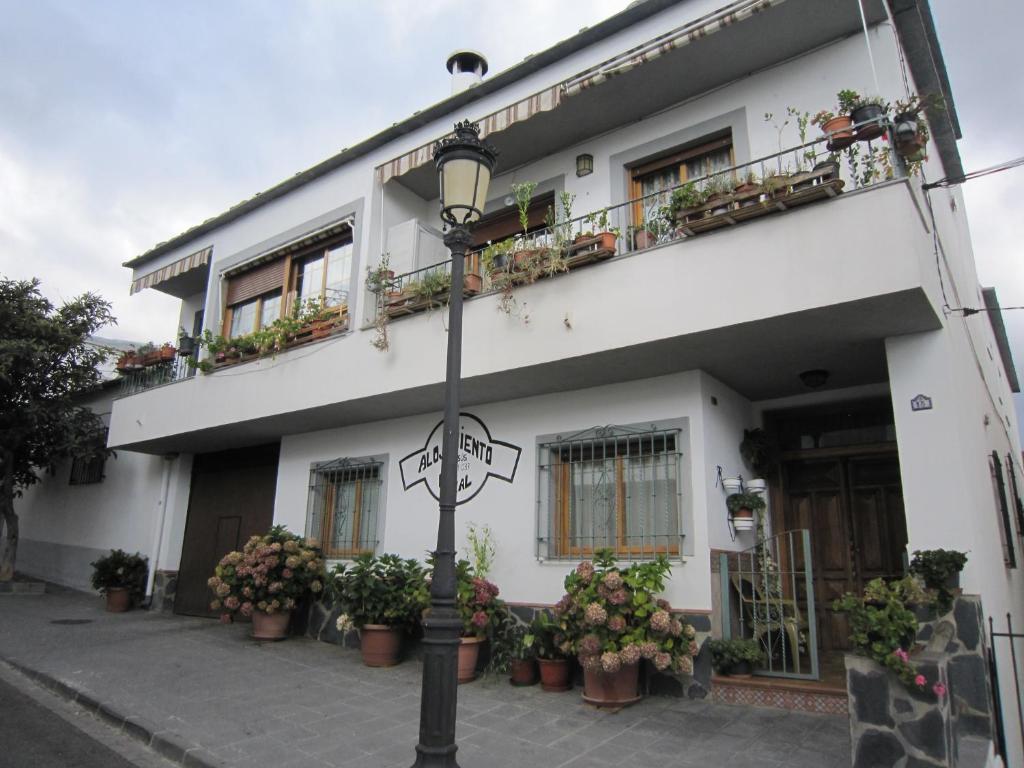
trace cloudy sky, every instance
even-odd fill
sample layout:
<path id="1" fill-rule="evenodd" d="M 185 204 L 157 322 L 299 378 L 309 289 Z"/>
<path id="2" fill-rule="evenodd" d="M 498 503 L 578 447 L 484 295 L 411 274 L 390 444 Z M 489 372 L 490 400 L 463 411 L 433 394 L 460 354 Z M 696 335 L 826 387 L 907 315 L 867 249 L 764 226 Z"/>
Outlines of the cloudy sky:
<path id="1" fill-rule="evenodd" d="M 494 73 L 624 8 L 627 0 L 593 0 L 565 3 L 537 0 L 458 2 L 454 0 L 218 0 L 91 0 L 0 0 L 0 275 L 41 278 L 44 291 L 54 302 L 91 289 L 112 300 L 120 325 L 104 335 L 139 340 L 167 341 L 176 333 L 177 301 L 152 290 L 128 297 L 130 273 L 119 264 L 196 223 L 445 97 L 450 85 L 443 63 L 449 51 L 466 45 L 485 51 Z M 964 133 L 961 150 L 968 171 L 1024 155 L 1024 79 L 1017 74 L 1018 33 L 1024 26 L 1024 4 L 1017 0 L 931 0 Z M 969 183 L 965 190 L 982 283 L 996 285 L 1003 305 L 1024 305 L 1024 281 L 1014 229 L 1019 223 L 1024 168 Z M 1019 363 L 1024 366 L 1024 313 L 1007 313 Z"/>

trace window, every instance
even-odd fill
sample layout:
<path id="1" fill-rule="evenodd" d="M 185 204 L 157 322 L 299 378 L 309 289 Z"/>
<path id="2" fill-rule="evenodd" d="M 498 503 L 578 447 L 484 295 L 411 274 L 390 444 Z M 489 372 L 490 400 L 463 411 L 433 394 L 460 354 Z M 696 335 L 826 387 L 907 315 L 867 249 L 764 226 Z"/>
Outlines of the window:
<path id="1" fill-rule="evenodd" d="M 296 298 L 304 304 L 311 301 L 322 301 L 325 307 L 339 307 L 348 304 L 352 262 L 352 246 L 351 241 L 323 248 L 294 261 L 291 286 Z"/>
<path id="2" fill-rule="evenodd" d="M 1024 536 L 1024 505 L 1021 498 L 1012 454 L 1009 453 L 1005 456 L 1010 483 L 1010 489 L 1012 493 L 1017 526 L 1017 532 L 1018 536 Z"/>
<path id="3" fill-rule="evenodd" d="M 517 206 L 511 206 L 483 216 L 472 229 L 473 247 L 481 247 L 489 243 L 495 243 L 522 233 L 522 225 L 519 219 L 519 212 Z M 528 232 L 533 232 L 545 227 L 548 210 L 555 205 L 554 192 L 539 195 L 532 200 L 527 210 L 528 222 Z"/>
<path id="4" fill-rule="evenodd" d="M 660 207 L 668 204 L 670 196 L 669 190 L 688 180 L 697 179 L 731 167 L 735 165 L 730 135 L 719 139 L 701 144 L 637 166 L 630 169 L 631 199 L 645 198 L 634 206 L 634 217 L 637 223 L 653 221 L 658 218 Z"/>
<path id="5" fill-rule="evenodd" d="M 539 445 L 542 528 L 539 538 L 548 558 L 588 556 L 600 548 L 611 548 L 621 557 L 637 558 L 652 557 L 658 554 L 679 554 L 681 541 L 679 472 L 680 462 L 680 431 L 659 429 L 639 430 L 627 427 L 601 427 Z"/>
<path id="6" fill-rule="evenodd" d="M 339 459 L 331 462 L 316 465 L 312 468 L 307 515 L 307 536 L 321 547 L 328 558 L 350 557 L 365 552 L 373 553 L 378 543 L 378 513 L 381 497 L 383 462 L 371 459 Z"/>
<path id="7" fill-rule="evenodd" d="M 1003 551 L 1004 562 L 1008 568 L 1016 568 L 1016 559 L 1011 530 L 1010 515 L 1007 500 L 1006 489 L 1000 460 L 997 452 L 993 451 L 989 458 L 990 471 L 992 479 L 995 499 L 1000 518 L 999 532 Z"/>
<path id="8" fill-rule="evenodd" d="M 101 483 L 105 476 L 104 472 L 106 458 L 106 454 L 102 452 L 102 447 L 105 447 L 107 440 L 107 430 L 103 429 L 102 438 L 98 443 L 97 447 L 100 452 L 91 456 L 75 457 L 72 461 L 69 481 L 69 485 L 80 485 Z"/>
<path id="9" fill-rule="evenodd" d="M 348 305 L 352 266 L 353 250 L 350 233 L 344 239 L 331 241 L 292 255 L 278 255 L 258 265 L 228 277 L 225 318 L 222 332 L 226 337 L 233 338 L 267 327 L 297 306 L 299 302 L 321 301 L 325 307 L 344 312 Z"/>

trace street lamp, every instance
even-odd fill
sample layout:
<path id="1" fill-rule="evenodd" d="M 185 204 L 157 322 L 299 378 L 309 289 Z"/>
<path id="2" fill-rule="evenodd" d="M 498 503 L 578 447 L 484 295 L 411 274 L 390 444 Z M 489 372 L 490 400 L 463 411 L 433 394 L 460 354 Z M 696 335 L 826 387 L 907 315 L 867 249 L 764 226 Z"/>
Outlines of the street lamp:
<path id="1" fill-rule="evenodd" d="M 446 376 L 439 503 L 439 522 L 431 588 L 431 610 L 424 622 L 420 731 L 414 768 L 457 768 L 455 736 L 457 694 L 457 662 L 462 624 L 456 605 L 457 583 L 455 556 L 455 509 L 457 501 L 457 438 L 459 429 L 464 256 L 471 243 L 471 227 L 481 217 L 496 156 L 494 148 L 479 139 L 479 126 L 468 121 L 456 124 L 454 135 L 435 143 L 434 158 L 439 177 L 441 216 L 446 228 L 444 244 L 452 253 Z"/>

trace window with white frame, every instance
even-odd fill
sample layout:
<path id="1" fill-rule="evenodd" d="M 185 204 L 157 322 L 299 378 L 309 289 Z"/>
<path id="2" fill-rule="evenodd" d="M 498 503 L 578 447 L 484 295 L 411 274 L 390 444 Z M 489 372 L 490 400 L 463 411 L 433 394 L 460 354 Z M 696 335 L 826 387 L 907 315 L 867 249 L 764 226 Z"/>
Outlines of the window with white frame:
<path id="1" fill-rule="evenodd" d="M 307 537 L 319 545 L 327 558 L 345 558 L 375 551 L 379 541 L 378 529 L 382 496 L 383 474 L 383 462 L 373 458 L 355 459 L 346 458 L 314 465 L 311 470 L 307 516 Z"/>
<path id="2" fill-rule="evenodd" d="M 653 425 L 646 428 L 613 426 L 599 427 L 540 443 L 538 450 L 539 472 L 539 555 L 554 559 L 588 556 L 598 549 L 609 548 L 622 558 L 637 559 L 680 554 L 683 531 L 681 524 L 681 435 L 679 429 L 661 429 Z"/>

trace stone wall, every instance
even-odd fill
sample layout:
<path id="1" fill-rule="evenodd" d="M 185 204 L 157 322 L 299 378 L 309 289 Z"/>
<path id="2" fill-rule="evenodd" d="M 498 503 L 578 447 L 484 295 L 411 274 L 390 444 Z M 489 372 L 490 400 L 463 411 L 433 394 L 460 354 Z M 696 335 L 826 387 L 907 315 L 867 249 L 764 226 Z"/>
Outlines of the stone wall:
<path id="1" fill-rule="evenodd" d="M 697 633 L 697 641 L 701 647 L 700 653 L 694 659 L 694 671 L 692 675 L 678 675 L 659 672 L 648 664 L 643 665 L 641 677 L 641 692 L 646 694 L 692 698 L 705 698 L 710 690 L 711 660 L 705 641 L 710 636 L 711 620 L 707 614 L 681 614 L 681 618 L 693 626 Z M 341 610 L 325 601 L 316 601 L 309 607 L 306 634 L 310 637 L 329 643 L 355 649 L 359 648 L 358 632 L 353 630 L 343 634 L 336 627 L 336 622 Z M 515 604 L 509 606 L 512 612 L 523 624 L 529 624 L 538 612 L 551 606 Z M 405 638 L 405 656 L 417 658 L 421 656 L 419 640 L 414 636 Z M 478 664 L 481 669 L 490 661 L 486 650 L 482 650 Z M 577 668 L 578 685 L 582 685 L 582 672 Z"/>
<path id="2" fill-rule="evenodd" d="M 966 739 L 990 740 L 993 732 L 990 684 L 987 664 L 983 618 L 980 597 L 970 596 L 957 598 L 952 609 L 943 616 L 922 621 L 917 639 L 924 649 L 912 656 L 912 664 L 928 680 L 925 691 L 905 686 L 895 674 L 867 658 L 850 654 L 846 656 L 851 736 L 851 754 L 854 768 L 901 765 L 910 768 L 952 768 L 961 764 L 961 743 Z M 931 689 L 937 681 L 946 687 L 946 696 L 936 696 Z"/>
<path id="3" fill-rule="evenodd" d="M 154 575 L 153 592 L 149 610 L 159 612 L 173 612 L 178 572 L 166 570 L 157 570 Z"/>

